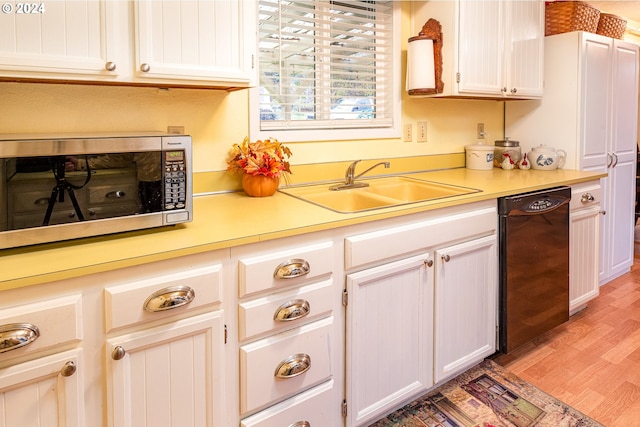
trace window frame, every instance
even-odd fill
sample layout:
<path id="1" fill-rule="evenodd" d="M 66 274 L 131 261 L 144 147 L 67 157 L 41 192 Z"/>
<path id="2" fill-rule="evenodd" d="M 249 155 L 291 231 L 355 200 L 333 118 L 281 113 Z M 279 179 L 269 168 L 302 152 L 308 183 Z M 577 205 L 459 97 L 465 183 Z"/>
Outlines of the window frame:
<path id="1" fill-rule="evenodd" d="M 401 107 L 402 103 L 401 78 L 401 2 L 394 0 L 392 8 L 393 33 L 392 40 L 393 57 L 392 66 L 393 76 L 391 94 L 391 99 L 385 100 L 392 103 L 391 125 L 384 127 L 363 127 L 363 123 L 355 123 L 353 128 L 332 128 L 312 129 L 313 121 L 310 121 L 309 129 L 288 129 L 276 130 L 272 129 L 262 130 L 260 116 L 260 85 L 256 86 L 249 89 L 249 136 L 251 140 L 271 138 L 276 138 L 281 141 L 295 142 L 349 140 L 401 138 Z M 256 81 L 259 82 L 259 69 L 256 69 Z M 256 39 L 256 52 L 259 52 L 258 45 L 260 40 Z M 256 59 L 255 63 L 259 64 L 260 60 Z M 345 126 L 342 121 L 341 126 Z"/>

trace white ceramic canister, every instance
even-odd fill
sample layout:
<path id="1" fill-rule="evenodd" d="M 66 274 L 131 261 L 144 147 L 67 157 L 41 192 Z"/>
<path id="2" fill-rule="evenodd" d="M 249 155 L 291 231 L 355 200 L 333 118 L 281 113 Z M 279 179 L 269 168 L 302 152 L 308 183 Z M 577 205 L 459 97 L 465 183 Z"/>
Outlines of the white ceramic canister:
<path id="1" fill-rule="evenodd" d="M 495 147 L 492 145 L 478 143 L 465 146 L 466 156 L 466 168 L 477 170 L 493 170 L 494 151 Z"/>

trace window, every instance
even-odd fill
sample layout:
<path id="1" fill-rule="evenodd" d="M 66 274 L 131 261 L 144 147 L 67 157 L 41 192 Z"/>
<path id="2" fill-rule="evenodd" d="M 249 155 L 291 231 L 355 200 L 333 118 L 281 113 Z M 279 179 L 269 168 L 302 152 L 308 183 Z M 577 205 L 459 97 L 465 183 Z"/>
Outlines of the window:
<path id="1" fill-rule="evenodd" d="M 251 126 L 252 140 L 272 136 L 284 140 L 306 140 L 399 137 L 400 96 L 398 75 L 400 58 L 398 32 L 399 11 L 392 1 L 358 0 L 259 0 L 259 87 L 251 91 Z M 372 131 L 371 136 L 366 135 L 367 130 Z"/>

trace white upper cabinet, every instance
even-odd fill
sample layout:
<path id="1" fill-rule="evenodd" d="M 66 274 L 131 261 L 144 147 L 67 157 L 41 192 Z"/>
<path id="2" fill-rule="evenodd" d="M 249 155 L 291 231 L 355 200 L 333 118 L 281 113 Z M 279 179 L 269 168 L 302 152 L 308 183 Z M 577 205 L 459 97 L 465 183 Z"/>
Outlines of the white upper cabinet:
<path id="1" fill-rule="evenodd" d="M 58 0 L 36 3 L 5 2 L 0 17 L 0 77 L 23 77 L 39 79 L 94 80 L 117 80 L 119 70 L 116 66 L 118 61 L 116 44 L 120 33 L 126 34 L 126 30 L 118 16 L 118 11 L 121 7 L 120 2 L 85 0 Z"/>
<path id="2" fill-rule="evenodd" d="M 135 28 L 135 79 L 173 79 L 199 81 L 203 83 L 214 82 L 220 85 L 238 86 L 249 86 L 254 79 L 255 45 L 256 20 L 254 3 L 246 0 L 192 0 L 188 1 L 166 0 L 141 0 L 135 2 L 134 24 Z"/>
<path id="3" fill-rule="evenodd" d="M 417 35 L 424 23 L 430 18 L 438 20 L 442 25 L 443 39 L 443 74 L 444 92 L 435 96 L 524 99 L 541 97 L 543 92 L 544 5 L 540 0 L 512 1 L 476 0 L 458 0 L 454 1 L 434 1 L 417 3 L 412 6 L 413 34 Z"/>
<path id="4" fill-rule="evenodd" d="M 0 13 L 0 78 L 23 79 L 106 82 L 125 84 L 148 84 L 168 86 L 199 86 L 221 88 L 238 88 L 249 87 L 255 83 L 256 21 L 256 5 L 250 0 L 158 0 L 122 1 L 100 0 L 56 0 L 35 4 L 42 6 L 34 9 L 26 3 L 6 2 L 12 13 Z"/>

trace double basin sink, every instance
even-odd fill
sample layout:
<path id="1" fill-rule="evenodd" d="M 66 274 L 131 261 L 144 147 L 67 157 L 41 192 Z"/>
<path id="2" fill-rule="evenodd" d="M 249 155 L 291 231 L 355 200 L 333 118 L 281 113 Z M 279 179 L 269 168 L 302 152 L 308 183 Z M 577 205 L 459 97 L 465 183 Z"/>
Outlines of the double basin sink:
<path id="1" fill-rule="evenodd" d="M 346 188 L 339 190 L 330 190 L 328 184 L 280 188 L 280 192 L 339 213 L 352 213 L 427 201 L 479 192 L 480 190 L 406 177 L 394 176 L 393 177 L 375 178 L 357 181 L 369 185 L 362 187 Z"/>

